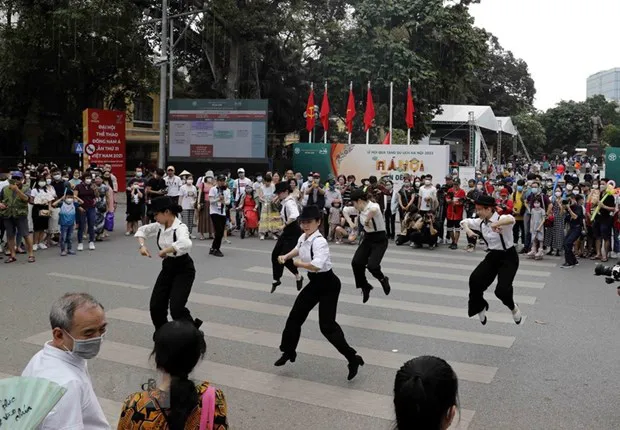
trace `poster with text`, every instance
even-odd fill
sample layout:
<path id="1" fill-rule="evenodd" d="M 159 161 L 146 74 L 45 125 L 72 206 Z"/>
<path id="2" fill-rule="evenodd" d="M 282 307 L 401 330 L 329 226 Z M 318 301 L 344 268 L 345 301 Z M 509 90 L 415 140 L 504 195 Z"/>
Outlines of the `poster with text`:
<path id="1" fill-rule="evenodd" d="M 96 163 L 98 167 L 102 169 L 105 164 L 111 164 L 112 172 L 116 177 L 118 182 L 118 190 L 122 192 L 126 189 L 126 134 L 125 113 L 120 111 L 105 110 L 97 109 L 87 109 L 83 111 L 83 128 L 84 150 L 85 158 L 91 163 Z"/>
<path id="2" fill-rule="evenodd" d="M 386 176 L 391 177 L 394 182 L 401 182 L 404 174 L 408 173 L 414 177 L 431 174 L 436 182 L 443 183 L 445 177 L 449 172 L 449 146 L 431 145 L 394 145 L 332 144 L 299 143 L 294 145 L 293 154 L 294 169 L 305 177 L 310 171 L 320 173 L 322 178 L 332 175 L 355 175 L 358 185 L 362 178 L 367 178 L 373 175 L 379 178 Z"/>

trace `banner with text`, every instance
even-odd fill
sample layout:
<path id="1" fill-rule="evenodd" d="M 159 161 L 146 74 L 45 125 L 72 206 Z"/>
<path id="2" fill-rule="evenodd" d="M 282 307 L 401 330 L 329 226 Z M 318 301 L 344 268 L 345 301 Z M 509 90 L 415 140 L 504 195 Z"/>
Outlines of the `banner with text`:
<path id="1" fill-rule="evenodd" d="M 112 172 L 116 177 L 118 182 L 118 190 L 122 192 L 126 189 L 126 146 L 125 113 L 120 111 L 116 111 L 96 109 L 87 109 L 83 111 L 83 131 L 84 153 L 87 160 L 91 163 L 96 163 L 99 168 L 103 168 L 104 164 L 111 164 Z"/>
<path id="2" fill-rule="evenodd" d="M 360 179 L 374 175 L 378 178 L 389 176 L 397 183 L 401 182 L 404 174 L 408 173 L 414 176 L 431 174 L 436 182 L 443 183 L 445 177 L 449 172 L 449 146 L 431 145 L 392 145 L 332 144 L 299 143 L 294 145 L 293 151 L 294 155 L 293 161 L 295 172 L 301 172 L 304 177 L 311 171 L 321 173 L 322 179 L 330 175 L 355 175 L 358 183 Z"/>

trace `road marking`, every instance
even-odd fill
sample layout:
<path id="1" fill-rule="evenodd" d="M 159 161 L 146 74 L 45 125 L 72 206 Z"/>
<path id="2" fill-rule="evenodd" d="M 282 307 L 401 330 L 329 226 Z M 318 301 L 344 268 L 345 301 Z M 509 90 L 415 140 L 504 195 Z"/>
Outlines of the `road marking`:
<path id="1" fill-rule="evenodd" d="M 469 293 L 468 288 L 459 289 L 403 283 L 390 280 L 390 284 L 393 290 L 407 291 L 410 292 L 467 298 Z M 272 276 L 272 269 L 268 267 L 256 266 L 244 270 L 248 272 Z M 514 295 L 514 300 L 520 304 L 536 304 L 536 297 L 524 295 Z M 346 277 L 338 275 L 343 284 L 351 285 L 355 285 L 355 280 L 351 277 Z M 492 301 L 501 302 L 492 294 L 487 294 L 485 298 Z M 292 279 L 295 277 L 286 270 L 284 276 Z M 266 285 L 271 283 L 270 279 Z"/>
<path id="2" fill-rule="evenodd" d="M 82 276 L 58 273 L 53 272 L 48 274 L 48 276 L 56 277 L 60 278 L 76 280 L 88 282 L 93 282 L 106 285 L 116 286 L 135 289 L 142 290 L 146 290 L 152 288 L 147 286 L 143 285 L 121 282 L 115 281 L 110 281 L 97 278 L 86 277 Z"/>
<path id="3" fill-rule="evenodd" d="M 207 336 L 225 340 L 273 348 L 277 348 L 281 340 L 281 334 L 272 333 L 260 330 L 215 323 L 205 322 L 202 327 Z M 367 348 L 357 348 L 358 352 L 364 359 L 367 364 L 393 369 L 398 369 L 407 361 L 411 359 L 413 355 L 383 351 Z M 450 362 L 460 379 L 474 382 L 487 384 L 491 382 L 497 371 L 496 367 L 456 362 Z M 306 338 L 302 338 L 296 352 L 328 358 L 343 359 L 342 355 L 327 341 L 320 341 Z M 105 312 L 108 318 L 148 325 L 152 324 L 150 314 L 146 311 L 130 308 L 118 308 Z"/>
<path id="4" fill-rule="evenodd" d="M 340 294 L 338 301 L 357 305 L 399 310 L 422 313 L 469 319 L 467 314 L 466 307 L 460 308 L 396 300 L 373 297 L 371 301 L 367 304 L 362 304 L 360 295 Z M 227 278 L 218 278 L 205 281 L 206 284 L 217 285 L 248 290 L 265 292 L 269 288 L 268 284 Z M 488 320 L 501 323 L 514 324 L 514 321 L 507 308 L 505 313 L 491 312 L 486 313 Z M 292 289 L 282 288 L 277 290 L 279 293 L 292 296 L 297 296 L 298 292 Z"/>
<path id="5" fill-rule="evenodd" d="M 403 249 L 393 249 L 395 245 L 390 245 L 386 252 L 386 256 L 395 255 L 404 255 L 411 258 L 434 261 L 443 259 L 451 261 L 460 260 L 477 263 L 483 260 L 486 254 L 478 252 L 473 254 L 458 251 L 444 252 L 437 248 L 434 250 L 415 250 L 405 246 L 395 248 L 407 248 L 407 250 Z M 531 260 L 521 257 L 520 260 L 520 266 L 531 266 L 537 268 L 556 268 L 559 264 L 548 262 Z M 330 242 L 330 250 L 335 253 L 339 253 L 352 257 L 358 246 L 336 245 Z M 255 253 L 267 254 L 271 255 L 272 251 L 263 249 L 257 249 L 229 246 L 225 246 L 226 249 L 234 251 L 241 251 Z M 198 244 L 193 245 L 199 247 L 210 247 L 210 245 Z"/>
<path id="6" fill-rule="evenodd" d="M 102 408 L 108 422 L 111 428 L 116 428 L 120 417 L 120 413 L 122 408 L 122 403 L 118 402 L 106 398 L 98 397 L 97 398 Z M 13 375 L 2 373 L 0 373 L 0 380 L 14 377 L 20 375 Z M 47 333 L 46 338 L 43 342 L 49 341 L 49 333 Z"/>
<path id="7" fill-rule="evenodd" d="M 393 403 L 393 397 L 389 395 L 382 395 L 340 386 L 336 386 L 242 368 L 214 362 L 201 362 L 194 370 L 192 377 L 198 380 L 211 380 L 215 385 L 243 390 L 249 392 L 341 411 L 388 420 L 394 420 Z M 98 358 L 120 364 L 146 369 L 153 369 L 149 363 L 150 349 L 106 340 L 102 345 Z M 23 341 L 39 345 L 50 337 L 47 331 L 28 338 Z M 460 429 L 464 429 L 463 424 L 469 425 L 475 411 L 461 409 L 462 422 Z M 229 405 L 229 411 L 233 409 L 242 405 Z M 235 415 L 231 412 L 231 418 Z"/>
<path id="8" fill-rule="evenodd" d="M 447 280 L 451 281 L 462 282 L 467 285 L 469 280 L 469 276 L 434 272 L 418 271 L 388 267 L 382 266 L 382 272 L 387 275 L 399 275 L 414 278 L 425 278 Z M 514 287 L 541 289 L 544 289 L 545 283 L 543 282 L 520 281 L 515 280 L 513 283 Z M 351 270 L 351 265 L 349 264 L 338 263 L 332 262 L 332 267 L 340 269 Z M 255 266 L 245 270 L 255 269 L 257 267 Z"/>
<path id="9" fill-rule="evenodd" d="M 453 329 L 442 328 L 387 320 L 383 320 L 342 314 L 338 314 L 337 319 L 341 325 L 371 330 L 381 331 L 399 334 L 437 339 L 506 348 L 510 348 L 515 341 L 515 337 Z M 251 312 L 269 315 L 287 317 L 290 311 L 291 307 L 260 302 L 203 294 L 194 293 L 190 295 L 189 301 L 193 303 Z M 316 308 L 307 318 L 313 321 L 318 321 L 318 310 Z"/>

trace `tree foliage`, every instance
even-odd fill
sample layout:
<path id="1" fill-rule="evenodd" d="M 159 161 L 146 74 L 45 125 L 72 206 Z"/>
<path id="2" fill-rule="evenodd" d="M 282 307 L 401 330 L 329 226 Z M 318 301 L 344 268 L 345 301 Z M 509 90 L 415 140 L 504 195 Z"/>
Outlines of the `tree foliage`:
<path id="1" fill-rule="evenodd" d="M 544 152 L 546 141 L 545 129 L 539 119 L 539 115 L 531 112 L 527 113 L 524 112 L 512 118 L 514 124 L 522 138 L 524 144 L 531 155 Z"/>

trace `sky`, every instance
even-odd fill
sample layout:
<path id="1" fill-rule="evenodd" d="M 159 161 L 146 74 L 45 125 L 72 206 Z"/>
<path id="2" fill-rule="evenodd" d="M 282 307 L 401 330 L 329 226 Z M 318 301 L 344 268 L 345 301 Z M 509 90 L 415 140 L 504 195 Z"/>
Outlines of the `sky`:
<path id="1" fill-rule="evenodd" d="M 588 76 L 598 72 L 620 66 L 620 0 L 482 0 L 480 4 L 471 6 L 471 13 L 476 21 L 476 26 L 483 28 L 497 36 L 503 48 L 510 51 L 527 62 L 537 90 L 534 106 L 542 111 L 552 107 L 561 100 L 583 101 L 586 96 L 586 81 Z"/>

